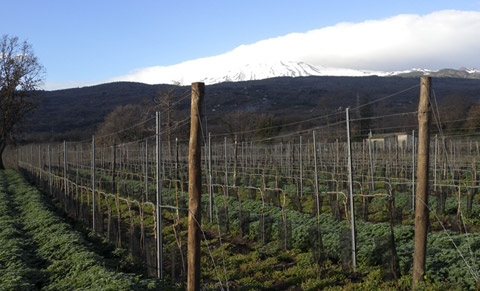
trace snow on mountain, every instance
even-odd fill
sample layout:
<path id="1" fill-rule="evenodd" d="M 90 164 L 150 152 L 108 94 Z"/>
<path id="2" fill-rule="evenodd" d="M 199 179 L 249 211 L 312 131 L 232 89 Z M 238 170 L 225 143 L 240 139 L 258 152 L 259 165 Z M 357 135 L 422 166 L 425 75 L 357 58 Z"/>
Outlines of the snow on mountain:
<path id="1" fill-rule="evenodd" d="M 344 76 L 359 77 L 376 75 L 381 77 L 394 76 L 413 77 L 425 75 L 430 75 L 436 77 L 480 78 L 480 71 L 472 68 L 461 68 L 457 70 L 450 69 L 432 70 L 417 68 L 409 70 L 384 72 L 384 71 L 363 70 L 323 66 L 317 66 L 299 61 L 290 61 L 274 59 L 265 59 L 261 60 L 255 59 L 247 61 L 239 60 L 232 62 L 231 59 L 221 56 L 190 61 L 167 67 L 152 67 L 144 69 L 130 76 L 126 76 L 109 81 L 139 81 L 151 84 L 156 84 L 160 83 L 167 84 L 179 83 L 181 85 L 189 85 L 193 82 L 203 82 L 207 85 L 215 84 L 225 82 L 233 82 L 257 80 L 278 77 L 334 76 Z"/>
<path id="2" fill-rule="evenodd" d="M 480 40 L 477 36 L 480 29 L 480 12 L 448 10 L 444 10 L 425 15 L 403 14 L 379 20 L 368 20 L 357 23 L 343 22 L 335 25 L 303 32 L 297 32 L 262 40 L 249 44 L 242 44 L 222 54 L 188 60 L 181 63 L 140 68 L 121 76 L 106 80 L 107 82 L 120 81 L 140 82 L 149 84 L 178 83 L 185 85 L 200 81 L 210 84 L 221 82 L 254 80 L 284 76 L 368 76 L 372 75 L 417 77 L 426 74 L 434 75 L 435 71 L 416 69 L 400 72 L 395 71 L 413 67 L 432 68 L 440 68 L 457 64 L 470 64 L 478 67 Z M 437 73 L 441 76 L 471 78 L 477 78 L 478 73 L 472 76 L 473 71 L 445 70 Z"/>
<path id="3" fill-rule="evenodd" d="M 275 61 L 271 62 L 262 62 L 239 65 L 223 70 L 219 70 L 210 75 L 199 80 L 208 84 L 214 84 L 224 82 L 232 82 L 256 80 L 278 77 L 295 77 L 318 76 L 366 76 L 377 75 L 382 76 L 387 75 L 387 73 L 378 71 L 358 70 L 345 68 L 317 67 L 303 62 L 285 61 Z"/>
<path id="4" fill-rule="evenodd" d="M 225 82 L 236 82 L 243 81 L 258 80 L 276 77 L 295 77 L 318 76 L 345 76 L 349 77 L 378 76 L 384 77 L 391 76 L 399 76 L 408 77 L 426 75 L 431 75 L 435 77 L 454 77 L 475 78 L 480 74 L 480 70 L 472 68 L 461 68 L 457 70 L 451 69 L 433 70 L 420 68 L 416 68 L 409 70 L 385 72 L 381 71 L 364 70 L 360 70 L 344 68 L 337 68 L 321 66 L 315 66 L 304 62 L 284 61 L 277 61 L 268 63 L 264 62 L 248 64 L 238 66 L 224 70 L 220 70 L 207 77 L 199 79 L 207 85 Z"/>
<path id="5" fill-rule="evenodd" d="M 462 68 L 459 70 L 463 69 L 469 74 L 480 74 L 480 70 L 479 70 L 475 68 Z"/>

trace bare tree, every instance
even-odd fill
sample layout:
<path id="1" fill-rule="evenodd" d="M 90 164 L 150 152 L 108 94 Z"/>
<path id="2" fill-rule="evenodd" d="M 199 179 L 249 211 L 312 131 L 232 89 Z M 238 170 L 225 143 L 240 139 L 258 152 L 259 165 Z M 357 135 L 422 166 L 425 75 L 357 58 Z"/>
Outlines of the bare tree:
<path id="1" fill-rule="evenodd" d="M 44 76 L 44 69 L 33 52 L 32 46 L 26 42 L 20 42 L 17 37 L 10 37 L 7 35 L 3 35 L 0 40 L 0 168 L 4 169 L 2 154 L 8 144 L 14 143 L 16 138 L 22 129 L 21 125 L 25 120 L 26 116 L 34 110 L 36 105 L 34 94 L 35 92 L 43 82 Z"/>
<path id="2" fill-rule="evenodd" d="M 236 111 L 225 115 L 220 119 L 223 125 L 227 127 L 229 133 L 232 137 L 236 136 L 239 141 L 249 141 L 256 138 L 263 139 L 267 139 L 277 134 L 281 127 L 276 123 L 278 123 L 272 114 L 268 114 L 255 112 L 241 111 Z"/>
<path id="3" fill-rule="evenodd" d="M 175 120 L 178 118 L 175 118 L 174 113 L 175 106 L 181 101 L 181 96 L 190 93 L 182 89 L 179 82 L 174 82 L 174 84 L 164 89 L 159 90 L 156 96 L 153 100 L 155 110 L 163 113 L 162 118 L 163 128 L 166 133 L 167 137 L 167 142 L 168 152 L 170 156 L 172 153 L 172 147 L 171 142 L 172 138 L 172 134 L 175 127 Z"/>
<path id="4" fill-rule="evenodd" d="M 148 117 L 145 112 L 144 108 L 140 105 L 127 104 L 127 105 L 117 107 L 105 117 L 105 121 L 101 124 L 100 124 L 96 134 L 98 136 L 97 141 L 102 144 L 111 145 L 116 141 L 122 143 L 124 142 L 137 140 L 145 137 L 148 130 L 144 121 L 146 121 Z"/>
<path id="5" fill-rule="evenodd" d="M 472 131 L 479 131 L 480 129 L 480 101 L 477 102 L 477 103 L 471 106 L 467 114 L 467 119 L 464 126 L 467 130 Z"/>

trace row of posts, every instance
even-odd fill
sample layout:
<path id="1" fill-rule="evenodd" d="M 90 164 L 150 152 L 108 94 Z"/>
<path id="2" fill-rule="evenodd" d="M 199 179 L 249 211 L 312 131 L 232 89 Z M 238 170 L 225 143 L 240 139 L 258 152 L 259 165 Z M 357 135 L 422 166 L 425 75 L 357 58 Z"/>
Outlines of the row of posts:
<path id="1" fill-rule="evenodd" d="M 189 199 L 188 227 L 187 290 L 200 290 L 200 284 L 201 196 L 201 140 L 202 136 L 201 127 L 201 111 L 205 87 L 204 83 L 192 83 L 191 108 L 191 122 L 189 146 L 189 181 L 188 185 Z M 425 255 L 428 218 L 428 179 L 430 106 L 429 102 L 430 88 L 430 77 L 421 77 L 421 90 L 418 114 L 419 124 L 418 158 L 417 177 L 417 189 L 416 202 L 413 198 L 412 207 L 415 211 L 415 239 L 413 277 L 413 286 L 415 287 L 416 282 L 424 280 L 425 268 Z M 161 134 L 160 113 L 156 112 L 156 208 L 157 277 L 163 280 L 162 235 L 162 208 L 161 151 Z M 349 108 L 346 112 L 347 138 L 349 199 L 351 222 L 352 263 L 354 270 L 356 267 L 356 242 L 355 221 L 353 197 L 353 182 Z M 211 137 L 209 133 L 208 138 L 208 174 L 209 214 L 211 221 L 213 216 L 213 201 L 211 151 Z M 95 193 L 96 176 L 95 159 L 95 136 L 92 136 L 92 160 L 91 167 L 92 193 Z M 64 141 L 64 173 L 65 185 L 68 183 L 67 172 L 67 145 Z M 316 139 L 314 130 L 313 137 L 315 175 L 317 175 Z M 317 210 L 319 216 L 318 177 L 315 176 L 315 187 Z M 96 195 L 93 195 L 93 229 L 96 230 L 96 219 L 95 215 L 96 203 Z M 50 147 L 48 147 L 48 169 L 51 174 L 50 153 Z M 415 197 L 415 184 L 413 179 L 412 184 L 412 198 Z M 300 184 L 303 178 L 302 164 L 300 164 Z M 413 163 L 415 163 L 415 151 L 412 151 Z M 228 183 L 227 171 L 225 171 L 225 183 Z M 49 179 L 50 189 L 52 186 L 51 175 Z M 227 158 L 225 157 L 225 169 L 227 169 Z M 67 185 L 65 187 L 65 197 L 67 194 Z M 225 156 L 227 154 L 225 138 Z M 300 146 L 303 141 L 300 136 Z M 371 148 L 369 144 L 369 152 Z"/>
<path id="2" fill-rule="evenodd" d="M 163 249 L 162 224 L 162 197 L 161 158 L 161 123 L 160 112 L 156 112 L 156 193 L 156 202 L 155 207 L 156 219 L 156 223 L 155 227 L 156 231 L 156 247 L 157 253 L 156 257 L 157 263 L 157 271 L 156 273 L 158 278 L 163 279 L 163 255 L 162 257 Z M 96 159 L 95 161 L 96 149 L 95 136 L 92 136 L 92 143 L 91 148 L 92 152 L 91 159 L 91 172 L 92 194 L 93 195 L 92 202 L 92 226 L 94 231 L 96 231 L 96 210 L 97 204 L 95 192 L 96 192 Z M 64 188 L 65 202 L 67 198 L 68 182 L 67 144 L 65 140 L 63 143 L 63 164 Z M 50 194 L 52 191 L 51 160 L 50 149 L 50 145 L 48 145 L 47 152 L 49 179 Z M 146 153 L 146 164 L 148 161 L 148 156 Z M 146 187 L 148 181 L 146 178 Z"/>

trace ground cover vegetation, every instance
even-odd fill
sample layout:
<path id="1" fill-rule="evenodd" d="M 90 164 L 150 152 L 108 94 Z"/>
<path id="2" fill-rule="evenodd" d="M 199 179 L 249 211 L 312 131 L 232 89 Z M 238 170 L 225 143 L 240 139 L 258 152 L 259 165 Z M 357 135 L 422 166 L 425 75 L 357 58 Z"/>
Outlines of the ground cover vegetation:
<path id="1" fill-rule="evenodd" d="M 80 232 L 76 230 L 59 215 L 47 196 L 32 186 L 17 172 L 10 170 L 0 171 L 0 201 L 1 213 L 0 222 L 2 226 L 0 237 L 0 285 L 2 290 L 77 290 L 81 289 L 100 290 L 164 290 L 165 288 L 157 281 L 143 278 L 138 275 L 120 272 L 120 258 L 114 259 L 104 257 L 106 253 L 97 253 L 91 242 Z"/>
<path id="2" fill-rule="evenodd" d="M 305 290 L 328 289 L 410 289 L 413 258 L 412 163 L 412 149 L 377 145 L 369 158 L 367 142 L 354 145 L 354 199 L 356 217 L 357 269 L 352 268 L 350 221 L 346 191 L 347 185 L 343 143 L 321 143 L 318 171 L 314 171 L 313 144 L 304 136 L 304 143 L 262 144 L 232 143 L 215 145 L 212 151 L 211 181 L 207 156 L 204 160 L 202 210 L 202 285 L 208 289 L 301 289 Z M 452 150 L 443 149 L 433 156 L 430 207 L 430 228 L 427 247 L 427 271 L 425 288 L 437 290 L 450 289 L 475 289 L 480 247 L 478 243 L 480 207 L 476 198 L 478 165 L 473 161 L 479 153 L 475 141 L 451 141 Z M 118 246 L 126 249 L 133 260 L 145 268 L 147 274 L 154 275 L 155 189 L 155 164 L 153 143 L 140 142 L 98 148 L 96 159 L 96 176 L 97 218 L 97 230 Z M 51 164 L 49 170 L 46 147 L 25 147 L 20 151 L 18 164 L 27 177 L 46 190 L 52 183 L 54 195 L 70 215 L 91 225 L 91 153 L 87 144 L 68 144 L 66 181 L 64 174 L 64 158 L 62 148 L 51 144 Z M 165 280 L 181 286 L 185 281 L 186 238 L 187 234 L 187 178 L 186 145 L 178 145 L 179 155 L 169 155 L 165 144 L 162 165 L 163 245 Z M 318 186 L 314 183 L 317 174 Z"/>

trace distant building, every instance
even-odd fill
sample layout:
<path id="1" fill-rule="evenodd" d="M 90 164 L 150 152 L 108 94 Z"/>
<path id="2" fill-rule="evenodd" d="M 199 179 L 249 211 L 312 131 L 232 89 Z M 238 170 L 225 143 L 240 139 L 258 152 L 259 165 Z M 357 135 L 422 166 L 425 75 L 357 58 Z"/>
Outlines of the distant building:
<path id="1" fill-rule="evenodd" d="M 393 147 L 397 142 L 400 149 L 401 148 L 407 147 L 407 148 L 411 147 L 413 139 L 411 134 L 408 134 L 404 132 L 397 132 L 399 133 L 377 134 L 371 134 L 370 132 L 369 138 L 363 140 L 367 142 L 372 142 L 375 147 L 382 147 L 380 148 L 389 147 Z"/>

